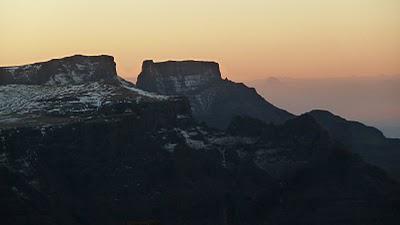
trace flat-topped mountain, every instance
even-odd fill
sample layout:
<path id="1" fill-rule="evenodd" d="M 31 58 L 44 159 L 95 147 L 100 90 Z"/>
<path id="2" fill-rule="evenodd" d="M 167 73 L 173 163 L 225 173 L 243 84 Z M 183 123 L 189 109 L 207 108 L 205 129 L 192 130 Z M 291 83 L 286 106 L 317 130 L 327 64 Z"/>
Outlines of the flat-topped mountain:
<path id="1" fill-rule="evenodd" d="M 82 84 L 90 82 L 100 81 L 110 83 L 118 83 L 116 68 L 113 56 L 100 55 L 102 56 L 88 56 L 76 55 L 60 59 L 54 59 L 46 62 L 36 63 L 28 65 L 8 67 L 0 67 L 0 85 L 9 84 L 50 85 L 59 85 Z"/>
<path id="2" fill-rule="evenodd" d="M 138 77 L 137 87 L 141 89 L 166 95 L 183 95 L 189 98 L 192 108 L 193 114 L 198 120 L 206 122 L 209 126 L 219 128 L 226 128 L 233 117 L 241 115 L 250 116 L 261 120 L 265 122 L 282 123 L 288 119 L 293 117 L 293 115 L 284 110 L 278 108 L 268 102 L 259 95 L 254 88 L 250 88 L 242 83 L 236 83 L 222 78 L 218 63 L 213 62 L 187 61 L 175 61 L 161 62 L 145 61 L 142 67 L 142 71 Z"/>

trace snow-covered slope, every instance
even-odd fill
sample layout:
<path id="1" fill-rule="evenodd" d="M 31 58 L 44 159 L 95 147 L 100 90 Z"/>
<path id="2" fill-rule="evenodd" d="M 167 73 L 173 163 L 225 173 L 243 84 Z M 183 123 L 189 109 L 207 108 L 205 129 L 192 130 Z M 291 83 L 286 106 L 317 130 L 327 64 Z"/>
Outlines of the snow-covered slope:
<path id="1" fill-rule="evenodd" d="M 96 82 L 87 84 L 62 86 L 34 85 L 6 85 L 0 86 L 0 126 L 6 126 L 24 123 L 51 122 L 55 122 L 59 121 L 63 122 L 82 118 L 86 118 L 98 115 L 110 110 L 114 107 L 125 104 L 127 112 L 132 111 L 131 107 L 146 102 L 173 101 L 173 97 L 169 97 L 157 95 L 137 89 L 132 86 L 123 85 L 119 86 Z"/>
<path id="2" fill-rule="evenodd" d="M 85 119 L 89 119 L 123 113 L 132 113 L 138 106 L 154 102 L 172 102 L 172 105 L 188 103 L 183 99 L 178 97 L 171 97 L 155 94 L 138 89 L 132 84 L 117 76 L 115 70 L 115 64 L 111 56 L 72 56 L 43 63 L 14 67 L 0 68 L 0 127 L 29 126 L 29 125 L 63 123 Z"/>

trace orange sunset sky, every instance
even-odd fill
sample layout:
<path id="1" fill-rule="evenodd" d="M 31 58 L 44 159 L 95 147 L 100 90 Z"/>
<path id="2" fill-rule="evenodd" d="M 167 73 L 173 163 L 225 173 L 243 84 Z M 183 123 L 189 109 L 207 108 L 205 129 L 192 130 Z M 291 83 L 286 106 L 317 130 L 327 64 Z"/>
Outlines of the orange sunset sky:
<path id="1" fill-rule="evenodd" d="M 18 65 L 76 54 L 109 54 L 115 56 L 119 74 L 127 78 L 136 77 L 144 59 L 167 60 L 193 59 L 219 61 L 225 75 L 236 81 L 252 80 L 270 76 L 314 77 L 345 76 L 362 76 L 388 74 L 400 74 L 400 0 L 394 0 L 209 0 L 196 1 L 188 0 L 147 0 L 143 1 L 129 0 L 0 0 L 0 66 Z"/>

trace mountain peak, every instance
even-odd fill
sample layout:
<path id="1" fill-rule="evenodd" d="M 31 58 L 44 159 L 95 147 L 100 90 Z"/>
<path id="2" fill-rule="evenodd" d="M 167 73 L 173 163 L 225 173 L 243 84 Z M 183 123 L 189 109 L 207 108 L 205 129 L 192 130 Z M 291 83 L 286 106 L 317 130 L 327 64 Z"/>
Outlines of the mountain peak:
<path id="1" fill-rule="evenodd" d="M 188 60 L 184 61 L 177 61 L 155 62 L 151 60 L 147 60 L 143 62 L 142 71 L 138 76 L 137 87 L 149 91 L 165 95 L 182 95 L 187 97 L 190 101 L 193 113 L 196 119 L 205 122 L 212 127 L 225 129 L 233 117 L 239 115 L 250 116 L 268 122 L 281 123 L 292 117 L 291 114 L 274 106 L 261 97 L 254 88 L 250 88 L 242 83 L 236 83 L 232 81 L 222 79 L 219 64 L 215 62 L 209 62 Z"/>
<path id="2" fill-rule="evenodd" d="M 102 81 L 108 83 L 117 83 L 117 78 L 116 65 L 112 56 L 105 55 L 93 56 L 76 55 L 57 59 L 53 59 L 49 61 L 19 66 L 7 67 L 0 67 L 0 85 L 13 84 L 44 85 L 42 84 L 51 85 L 62 85 L 81 84 L 99 81 Z"/>
<path id="3" fill-rule="evenodd" d="M 327 110 L 321 109 L 313 109 L 315 110 L 311 110 L 311 111 L 307 113 L 312 114 L 317 114 L 331 116 L 335 116 L 333 113 Z"/>

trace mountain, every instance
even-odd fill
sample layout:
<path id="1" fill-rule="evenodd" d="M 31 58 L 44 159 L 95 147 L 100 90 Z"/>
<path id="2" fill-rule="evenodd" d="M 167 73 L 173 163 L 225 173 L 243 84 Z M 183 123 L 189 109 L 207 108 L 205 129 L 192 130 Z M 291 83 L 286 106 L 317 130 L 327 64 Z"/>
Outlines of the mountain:
<path id="1" fill-rule="evenodd" d="M 232 118 L 238 115 L 245 115 L 260 119 L 265 122 L 282 123 L 288 119 L 294 116 L 286 111 L 285 111 L 274 106 L 261 97 L 254 88 L 250 88 L 241 83 L 236 83 L 226 79 L 222 79 L 218 64 L 214 62 L 184 61 L 174 61 L 160 62 L 156 63 L 150 60 L 143 62 L 142 69 L 137 81 L 137 87 L 144 90 L 165 95 L 182 95 L 188 97 L 190 101 L 194 117 L 200 121 L 206 122 L 209 126 L 223 129 L 227 127 Z"/>
<path id="2" fill-rule="evenodd" d="M 280 124 L 289 119 L 295 116 L 277 108 L 258 95 L 255 89 L 249 88 L 242 84 L 235 83 L 231 81 L 222 79 L 218 64 L 214 62 L 184 61 L 177 62 L 173 61 L 156 63 L 152 61 L 145 61 L 142 67 L 142 71 L 138 77 L 137 87 L 149 91 L 165 95 L 177 95 L 186 96 L 190 101 L 194 117 L 212 127 L 223 129 L 227 128 L 229 123 L 234 117 L 239 115 L 252 117 L 268 123 L 270 122 Z M 397 159 L 400 158 L 400 141 L 397 139 L 387 139 L 379 130 L 372 127 L 368 127 L 358 122 L 348 121 L 342 118 L 336 116 L 328 112 L 316 110 L 308 113 L 315 118 L 324 129 L 326 129 L 333 139 L 338 140 L 356 153 L 360 154 L 368 162 L 385 169 L 393 176 L 400 179 L 400 167 Z M 269 82 L 281 86 L 280 81 L 276 78 L 271 78 Z"/>
<path id="3" fill-rule="evenodd" d="M 393 139 L 387 138 L 376 128 L 367 126 L 359 122 L 347 120 L 331 113 L 331 112 L 320 110 L 314 110 L 308 113 L 310 115 L 323 127 L 330 133 L 333 138 L 341 142 L 353 150 L 352 151 L 359 154 L 368 162 L 378 166 L 386 170 L 398 179 L 400 179 L 400 166 L 399 162 L 400 156 L 400 139 Z"/>
<path id="4" fill-rule="evenodd" d="M 399 184 L 380 169 L 370 165 L 345 147 L 338 145 L 313 117 L 307 114 L 295 117 L 279 124 L 271 124 L 246 116 L 235 116 L 226 131 L 209 128 L 193 118 L 189 101 L 185 97 L 160 95 L 144 91 L 118 77 L 114 83 L 101 78 L 94 78 L 77 83 L 10 84 L 0 85 L 0 200 L 2 204 L 0 216 L 2 223 L 11 225 L 62 224 L 82 225 L 141 224 L 146 223 L 174 225 L 179 224 L 253 225 L 264 224 L 395 224 L 399 221 L 400 201 Z M 80 56 L 64 59 L 67 66 L 72 59 L 78 63 Z M 63 59 L 59 59 L 60 66 L 64 64 Z M 71 71 L 68 76 L 76 75 Z"/>

